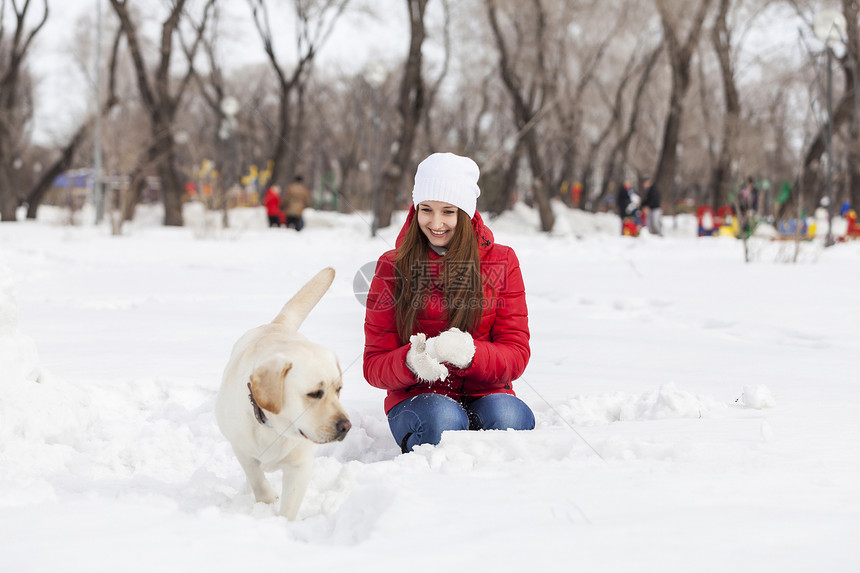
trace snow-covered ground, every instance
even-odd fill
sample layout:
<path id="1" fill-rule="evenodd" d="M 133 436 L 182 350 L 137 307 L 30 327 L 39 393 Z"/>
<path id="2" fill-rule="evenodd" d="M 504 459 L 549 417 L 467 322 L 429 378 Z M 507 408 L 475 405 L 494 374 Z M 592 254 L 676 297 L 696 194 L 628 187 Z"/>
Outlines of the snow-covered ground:
<path id="1" fill-rule="evenodd" d="M 537 413 L 536 431 L 447 433 L 441 445 L 401 455 L 389 432 L 382 408 L 383 393 L 362 381 L 363 308 L 353 293 L 354 275 L 392 245 L 403 216 L 371 240 L 366 216 L 308 212 L 305 232 L 266 228 L 262 210 L 235 211 L 231 230 L 212 229 L 191 209 L 187 228 L 161 228 L 157 213 L 143 215 L 117 238 L 104 226 L 64 226 L 58 213 L 43 209 L 40 220 L 0 226 L 0 572 L 311 571 L 335 568 L 345 571 L 654 571 L 857 572 L 860 566 L 860 241 L 825 249 L 815 243 L 803 243 L 798 264 L 786 264 L 794 245 L 755 240 L 752 263 L 744 263 L 742 244 L 730 238 L 695 238 L 695 221 L 666 219 L 667 237 L 618 238 L 616 218 L 560 211 L 554 235 L 538 234 L 536 214 L 521 206 L 490 224 L 499 242 L 515 247 L 521 261 L 528 294 L 533 356 L 515 390 Z M 297 288 L 324 266 L 336 267 L 336 282 L 302 327 L 307 336 L 336 350 L 345 373 L 343 400 L 354 425 L 345 442 L 321 447 L 299 521 L 290 523 L 243 491 L 244 476 L 214 420 L 213 402 L 232 343 L 246 330 L 270 320 Z"/>

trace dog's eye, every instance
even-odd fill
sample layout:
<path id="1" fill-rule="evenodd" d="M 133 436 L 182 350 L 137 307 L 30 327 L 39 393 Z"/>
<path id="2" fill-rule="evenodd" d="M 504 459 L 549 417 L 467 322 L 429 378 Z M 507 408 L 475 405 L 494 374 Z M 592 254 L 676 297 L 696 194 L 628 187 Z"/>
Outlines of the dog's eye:
<path id="1" fill-rule="evenodd" d="M 324 396 L 324 391 L 322 390 L 318 390 L 314 392 L 312 392 L 307 394 L 308 397 L 314 399 L 320 399 Z"/>

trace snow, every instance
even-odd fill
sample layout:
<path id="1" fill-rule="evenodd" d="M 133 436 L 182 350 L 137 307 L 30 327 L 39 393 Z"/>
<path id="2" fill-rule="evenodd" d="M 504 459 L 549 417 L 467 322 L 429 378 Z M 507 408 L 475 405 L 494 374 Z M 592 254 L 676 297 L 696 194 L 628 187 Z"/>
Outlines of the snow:
<path id="1" fill-rule="evenodd" d="M 66 226 L 67 215 L 43 208 L 39 220 L 0 225 L 0 564 L 1 571 L 307 571 L 339 566 L 354 571 L 530 570 L 631 571 L 857 571 L 860 566 L 860 430 L 855 409 L 860 401 L 860 242 L 827 248 L 804 242 L 798 264 L 786 264 L 794 245 L 754 239 L 748 264 L 739 240 L 695 237 L 695 220 L 665 218 L 666 237 L 617 237 L 618 218 L 559 210 L 554 234 L 537 233 L 537 214 L 522 205 L 489 224 L 498 241 L 516 248 L 527 286 L 533 356 L 515 389 L 537 414 L 533 432 L 448 432 L 438 447 L 423 446 L 403 456 L 390 435 L 382 407 L 383 393 L 362 380 L 363 308 L 354 292 L 354 275 L 392 246 L 404 214 L 372 240 L 366 214 L 342 215 L 310 211 L 304 232 L 267 228 L 261 209 L 231 211 L 231 229 L 224 230 L 191 206 L 186 228 L 162 228 L 157 211 L 144 213 L 117 238 L 106 226 Z M 231 346 L 244 331 L 270 320 L 294 291 L 317 271 L 330 264 L 338 271 L 335 283 L 303 325 L 305 335 L 334 349 L 344 370 L 343 402 L 354 425 L 345 441 L 320 448 L 299 521 L 290 523 L 243 491 L 244 477 L 213 417 L 214 399 Z"/>

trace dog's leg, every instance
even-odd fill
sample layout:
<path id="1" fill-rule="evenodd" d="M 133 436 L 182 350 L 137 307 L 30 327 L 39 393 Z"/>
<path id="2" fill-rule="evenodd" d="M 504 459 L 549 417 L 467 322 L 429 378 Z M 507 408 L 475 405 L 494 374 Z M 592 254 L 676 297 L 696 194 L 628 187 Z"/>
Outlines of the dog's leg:
<path id="1" fill-rule="evenodd" d="M 268 482 L 262 469 L 259 461 L 255 459 L 233 450 L 246 475 L 247 482 L 251 489 L 257 502 L 272 503 L 277 500 L 277 493 Z"/>
<path id="2" fill-rule="evenodd" d="M 291 521 L 295 520 L 308 486 L 312 472 L 313 464 L 313 450 L 299 457 L 296 462 L 288 463 L 283 466 L 283 475 L 280 513 Z"/>

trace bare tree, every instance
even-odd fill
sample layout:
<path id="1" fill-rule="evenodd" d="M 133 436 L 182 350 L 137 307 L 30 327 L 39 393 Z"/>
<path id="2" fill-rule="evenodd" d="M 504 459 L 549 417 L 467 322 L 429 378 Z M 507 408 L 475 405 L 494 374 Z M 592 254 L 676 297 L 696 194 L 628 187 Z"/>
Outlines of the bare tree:
<path id="1" fill-rule="evenodd" d="M 666 52 L 669 58 L 672 75 L 669 111 L 665 123 L 660 156 L 654 178 L 655 183 L 665 194 L 674 189 L 677 159 L 677 148 L 684 110 L 684 99 L 691 82 L 690 66 L 693 55 L 699 42 L 702 28 L 711 0 L 699 0 L 689 3 L 676 0 L 655 0 L 663 28 Z M 690 9 L 695 9 L 688 22 L 684 22 L 684 17 Z M 685 35 L 681 36 L 684 27 L 688 28 Z"/>
<path id="2" fill-rule="evenodd" d="M 741 108 L 740 99 L 735 79 L 734 63 L 732 59 L 732 45 L 731 32 L 728 27 L 727 18 L 732 4 L 731 0 L 718 0 L 717 14 L 711 34 L 711 42 L 718 58 L 721 74 L 725 111 L 723 116 L 722 139 L 709 184 L 710 203 L 715 208 L 725 203 L 728 195 L 727 188 L 730 178 L 731 163 L 736 157 L 736 146 L 739 129 Z"/>
<path id="3" fill-rule="evenodd" d="M 14 175 L 15 169 L 14 164 L 20 150 L 21 140 L 28 117 L 22 99 L 23 84 L 22 79 L 25 74 L 26 60 L 34 38 L 42 28 L 47 20 L 49 12 L 47 0 L 43 0 L 41 15 L 37 14 L 35 25 L 28 29 L 25 23 L 32 5 L 30 1 L 22 3 L 12 2 L 13 29 L 6 26 L 7 0 L 0 0 L 0 222 L 16 222 L 16 211 L 20 198 Z"/>
<path id="4" fill-rule="evenodd" d="M 72 167 L 79 150 L 91 135 L 95 121 L 94 115 L 90 114 L 78 127 L 66 144 L 62 146 L 57 157 L 43 169 L 40 176 L 31 189 L 26 193 L 27 212 L 27 219 L 35 219 L 40 205 L 51 187 L 54 180 L 64 172 Z M 116 76 L 119 47 L 123 32 L 121 27 L 116 32 L 113 42 L 108 67 L 109 72 L 108 91 L 105 101 L 101 103 L 93 113 L 100 113 L 103 117 L 108 115 L 115 105 L 120 102 L 116 92 Z"/>
<path id="5" fill-rule="evenodd" d="M 248 0 L 251 7 L 255 25 L 262 41 L 270 65 L 276 76 L 279 94 L 278 124 L 272 135 L 272 148 L 269 158 L 272 162 L 271 180 L 280 180 L 283 172 L 290 178 L 301 161 L 301 128 L 305 119 L 304 114 L 306 91 L 316 56 L 330 35 L 336 22 L 348 4 L 349 0 L 294 0 L 296 19 L 297 61 L 290 74 L 275 52 L 274 37 L 269 14 L 269 2 L 265 0 Z"/>
<path id="6" fill-rule="evenodd" d="M 394 75 L 377 66 L 355 76 L 316 82 L 311 85 L 314 96 L 309 100 L 311 121 L 305 137 L 319 156 L 318 164 L 324 173 L 330 173 L 330 181 L 324 182 L 325 186 L 338 197 L 338 208 L 343 212 L 371 209 L 372 191 L 381 174 L 382 158 L 387 158 L 396 135 L 393 130 L 398 127 L 393 121 L 385 121 L 386 113 L 395 108 L 397 89 Z"/>
<path id="7" fill-rule="evenodd" d="M 388 226 L 391 222 L 391 216 L 396 203 L 397 193 L 412 162 L 412 151 L 426 101 L 425 85 L 422 75 L 422 47 L 425 37 L 424 16 L 428 0 L 406 0 L 410 21 L 410 45 L 400 89 L 399 100 L 397 108 L 400 121 L 400 131 L 390 158 L 383 172 L 374 207 L 374 229 Z"/>
<path id="8" fill-rule="evenodd" d="M 528 25 L 532 37 L 529 51 L 534 57 L 527 62 L 532 73 L 527 77 L 520 73 L 513 58 L 513 53 L 521 54 L 520 50 L 511 46 L 511 41 L 506 39 L 501 27 L 497 0 L 484 0 L 499 57 L 499 66 L 502 79 L 512 100 L 514 119 L 518 130 L 517 138 L 522 139 L 531 170 L 533 195 L 538 208 L 542 231 L 549 232 L 554 224 L 554 215 L 551 208 L 546 182 L 547 172 L 541 152 L 535 127 L 545 113 L 555 97 L 554 84 L 544 56 L 550 51 L 545 42 L 544 32 L 547 28 L 547 14 L 540 0 L 531 0 L 532 10 L 525 11 L 534 19 L 526 22 L 516 21 L 513 26 L 519 33 L 521 24 Z M 523 14 L 519 13 L 514 18 L 522 18 Z"/>
<path id="9" fill-rule="evenodd" d="M 239 178 L 239 159 L 228 151 L 228 140 L 235 136 L 234 130 L 237 119 L 225 111 L 232 111 L 225 102 L 229 101 L 227 82 L 216 48 L 219 40 L 218 25 L 220 18 L 219 6 L 215 5 L 213 12 L 212 24 L 207 35 L 204 35 L 201 41 L 208 64 L 209 72 L 205 78 L 195 71 L 194 75 L 200 94 L 208 109 L 203 129 L 198 135 L 198 139 L 207 138 L 212 144 L 218 176 L 215 192 L 217 197 L 217 205 L 222 210 L 222 227 L 229 227 L 227 186 Z"/>
<path id="10" fill-rule="evenodd" d="M 827 133 L 832 132 L 834 139 L 840 137 L 841 130 L 847 123 L 849 127 L 845 143 L 847 150 L 847 195 L 855 206 L 860 200 L 860 138 L 858 131 L 860 108 L 860 94 L 858 84 L 860 68 L 860 31 L 857 26 L 860 15 L 860 3 L 856 0 L 842 0 L 841 4 L 846 23 L 843 54 L 837 58 L 844 78 L 842 93 L 834 94 L 833 114 L 817 124 L 815 132 L 809 137 L 802 159 L 802 171 L 791 201 L 782 204 L 779 217 L 791 211 L 801 196 L 807 201 L 807 207 L 817 204 L 822 195 L 824 187 L 821 183 L 823 179 L 822 158 L 827 149 Z M 799 0 L 785 0 L 811 30 L 813 26 L 813 16 L 820 6 Z"/>
<path id="11" fill-rule="evenodd" d="M 169 13 L 162 25 L 160 43 L 160 56 L 158 64 L 152 75 L 147 65 L 138 32 L 139 28 L 132 19 L 127 0 L 109 0 L 120 21 L 134 65 L 141 100 L 150 117 L 150 143 L 132 175 L 132 197 L 124 218 L 131 219 L 142 190 L 145 172 L 154 166 L 160 178 L 162 198 L 165 209 L 164 225 L 181 226 L 183 222 L 181 206 L 184 189 L 176 167 L 174 129 L 177 111 L 194 72 L 193 59 L 205 31 L 208 17 L 216 0 L 207 0 L 200 23 L 191 25 L 196 30 L 191 45 L 185 47 L 188 68 L 184 76 L 174 82 L 171 73 L 176 37 L 181 36 L 180 29 L 183 18 L 190 18 L 185 11 L 187 0 L 171 0 Z"/>
<path id="12" fill-rule="evenodd" d="M 153 38 L 128 0 L 110 0 L 123 35 L 119 75 L 134 93 L 105 118 L 105 167 L 112 175 L 130 174 L 134 189 L 160 175 L 168 219 L 177 213 L 182 181 L 196 178 L 201 158 L 215 158 L 222 181 L 238 181 L 241 166 L 272 164 L 280 184 L 301 168 L 305 175 L 331 183 L 343 209 L 368 208 L 373 189 L 380 205 L 376 224 L 388 224 L 418 153 L 446 149 L 474 157 L 482 167 L 482 209 L 497 213 L 510 207 L 514 195 L 530 188 L 544 229 L 552 229 L 551 197 L 564 181 L 581 181 L 592 208 L 600 208 L 610 182 L 648 169 L 669 200 L 676 186 L 692 197 L 707 197 L 700 187 L 710 182 L 708 200 L 722 203 L 737 165 L 763 174 L 773 164 L 785 179 L 806 162 L 807 199 L 820 197 L 819 164 L 826 130 L 798 112 L 798 90 L 776 87 L 808 84 L 811 67 L 798 65 L 787 56 L 773 64 L 771 54 L 751 55 L 741 47 L 748 16 L 767 4 L 777 13 L 796 3 L 810 23 L 817 5 L 811 0 L 658 0 L 644 5 L 633 0 L 571 2 L 564 0 L 447 0 L 425 13 L 427 1 L 407 0 L 411 26 L 409 55 L 383 80 L 360 74 L 341 76 L 319 67 L 319 52 L 345 15 L 346 0 L 247 0 L 245 17 L 263 42 L 262 62 L 231 71 L 220 66 L 215 55 L 224 53 L 224 37 L 201 35 L 201 26 L 211 33 L 216 0 L 164 0 L 163 19 Z M 855 193 L 860 176 L 857 137 L 854 49 L 838 60 L 834 121 L 840 190 Z M 38 156 L 58 158 L 57 168 L 88 161 L 86 144 L 76 153 L 68 145 L 80 140 L 77 131 L 70 140 Z M 242 102 L 227 149 L 215 134 L 225 118 L 221 103 L 230 95 Z M 14 149 L 1 148 L 0 165 L 19 155 L 26 165 L 35 152 L 28 151 L 25 124 Z M 187 90 L 188 60 L 204 50 L 211 56 Z M 28 195 L 32 213 L 55 170 L 51 165 Z M 841 0 L 851 29 L 858 17 L 850 17 L 859 0 Z M 277 55 L 285 36 L 300 49 Z M 17 117 L 26 119 L 29 103 L 18 98 Z M 6 58 L 13 38 L 7 33 L 0 57 Z M 697 88 L 703 99 L 694 101 L 684 95 Z M 803 159 L 792 142 L 804 138 Z M 285 29 L 283 7 L 292 12 Z M 0 181 L 10 181 L 9 166 Z"/>
<path id="13" fill-rule="evenodd" d="M 629 150 L 634 137 L 638 131 L 642 98 L 649 83 L 653 71 L 663 50 L 662 42 L 646 53 L 637 66 L 641 69 L 638 80 L 631 96 L 630 110 L 626 116 L 626 121 L 619 136 L 608 152 L 603 167 L 602 185 L 599 193 L 592 201 L 591 208 L 592 212 L 596 211 L 608 193 L 613 183 L 621 178 L 623 166 L 627 163 Z M 628 80 L 634 77 L 626 72 L 614 98 L 613 113 L 613 123 L 609 126 L 625 121 L 623 96 L 625 87 Z M 639 50 L 638 45 L 630 61 L 633 62 Z"/>
<path id="14" fill-rule="evenodd" d="M 426 97 L 423 121 L 424 131 L 429 149 L 434 150 L 441 149 L 440 134 L 434 127 L 433 117 L 431 113 L 434 109 L 434 103 L 450 68 L 452 52 L 451 25 L 451 13 L 449 0 L 441 0 L 444 12 L 442 32 L 444 55 L 440 70 L 435 80 L 425 87 Z"/>
<path id="15" fill-rule="evenodd" d="M 858 89 L 858 74 L 860 74 L 860 33 L 858 29 L 860 25 L 860 2 L 856 0 L 842 0 L 842 8 L 846 21 L 846 53 L 843 59 L 842 66 L 846 74 L 846 84 L 850 82 L 851 86 L 846 85 L 846 96 L 852 99 L 852 111 L 847 144 L 847 165 L 848 169 L 847 190 L 848 198 L 852 206 L 860 206 L 860 89 Z"/>
<path id="16" fill-rule="evenodd" d="M 560 54 L 560 69 L 567 73 L 559 73 L 560 92 L 566 95 L 556 107 L 556 113 L 561 131 L 557 135 L 558 145 L 563 151 L 557 183 L 572 177 L 580 181 L 587 190 L 590 186 L 600 150 L 608 140 L 620 118 L 617 106 L 632 72 L 632 66 L 635 61 L 635 49 L 619 79 L 617 72 L 601 78 L 601 70 L 612 65 L 607 59 L 615 52 L 620 52 L 620 43 L 618 39 L 629 17 L 628 3 L 621 3 L 612 7 L 602 4 L 595 8 L 602 12 L 611 14 L 612 24 L 606 28 L 598 27 L 599 35 L 594 38 L 581 33 L 583 45 L 567 46 Z M 608 105 L 609 120 L 601 126 L 602 106 L 614 100 L 605 93 L 605 83 L 618 82 L 615 100 L 616 106 Z M 560 22 L 577 21 L 574 14 L 563 13 Z M 581 193 L 579 203 L 571 206 L 579 208 L 586 202 L 588 193 Z M 586 91 L 590 89 L 601 96 L 599 101 L 589 97 Z M 598 18 L 600 14 L 585 12 L 584 18 Z M 567 11 L 577 5 L 564 3 L 563 10 Z M 563 41 L 574 34 L 562 34 Z M 568 61 L 577 59 L 574 65 Z"/>

